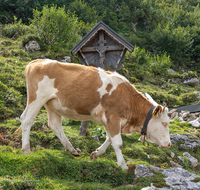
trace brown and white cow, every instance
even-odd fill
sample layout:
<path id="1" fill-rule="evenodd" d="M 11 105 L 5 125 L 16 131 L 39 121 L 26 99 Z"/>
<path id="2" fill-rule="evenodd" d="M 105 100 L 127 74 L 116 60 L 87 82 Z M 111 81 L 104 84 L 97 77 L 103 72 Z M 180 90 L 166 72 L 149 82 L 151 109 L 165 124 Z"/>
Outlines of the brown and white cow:
<path id="1" fill-rule="evenodd" d="M 29 135 L 32 124 L 42 106 L 46 107 L 48 114 L 48 126 L 52 129 L 67 151 L 71 152 L 74 155 L 79 155 L 73 147 L 63 132 L 61 116 L 74 120 L 92 120 L 105 126 L 106 134 L 107 134 L 106 141 L 95 151 L 91 153 L 91 158 L 95 158 L 103 154 L 111 143 L 116 153 L 118 165 L 124 170 L 128 169 L 122 154 L 122 142 L 121 133 L 130 134 L 134 132 L 141 132 L 142 127 L 149 111 L 153 104 L 132 86 L 127 79 L 117 73 L 105 71 L 101 69 L 77 64 L 69 64 L 47 59 L 40 59 L 32 61 L 28 64 L 25 70 L 28 96 L 26 108 L 21 116 L 22 130 L 22 149 L 26 154 L 30 153 L 30 148 Z M 161 106 L 157 105 L 148 124 L 146 139 L 151 142 L 163 147 L 169 148 L 171 145 L 168 126 L 169 120 L 167 115 L 168 109 Z"/>

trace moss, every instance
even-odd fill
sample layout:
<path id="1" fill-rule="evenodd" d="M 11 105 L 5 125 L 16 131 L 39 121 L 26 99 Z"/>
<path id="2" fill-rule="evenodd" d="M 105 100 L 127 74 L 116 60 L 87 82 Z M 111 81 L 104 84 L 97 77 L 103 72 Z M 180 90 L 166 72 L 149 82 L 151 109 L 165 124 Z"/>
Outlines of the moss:
<path id="1" fill-rule="evenodd" d="M 197 177 L 194 179 L 190 181 L 196 182 L 200 182 L 200 177 Z"/>

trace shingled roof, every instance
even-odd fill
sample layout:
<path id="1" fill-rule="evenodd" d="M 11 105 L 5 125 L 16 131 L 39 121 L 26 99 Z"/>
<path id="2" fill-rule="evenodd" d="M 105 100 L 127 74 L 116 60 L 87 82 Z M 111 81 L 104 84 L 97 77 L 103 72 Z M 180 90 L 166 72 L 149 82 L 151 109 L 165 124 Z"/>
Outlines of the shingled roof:
<path id="1" fill-rule="evenodd" d="M 134 46 L 127 41 L 113 30 L 104 23 L 101 20 L 95 27 L 82 38 L 82 40 L 77 43 L 71 50 L 72 54 L 74 55 L 89 41 L 96 35 L 99 30 L 103 30 L 104 31 L 112 38 L 121 45 L 125 47 L 128 51 L 132 52 L 134 48 Z"/>

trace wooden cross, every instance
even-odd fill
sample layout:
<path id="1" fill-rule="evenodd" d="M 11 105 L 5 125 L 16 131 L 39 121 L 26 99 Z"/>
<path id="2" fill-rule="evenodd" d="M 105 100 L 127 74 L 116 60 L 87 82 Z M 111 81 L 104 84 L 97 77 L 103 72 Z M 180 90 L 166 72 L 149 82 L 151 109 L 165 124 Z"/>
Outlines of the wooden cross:
<path id="1" fill-rule="evenodd" d="M 124 50 L 124 47 L 121 45 L 106 45 L 106 40 L 104 40 L 104 31 L 100 30 L 99 33 L 99 35 L 98 46 L 85 47 L 84 46 L 81 50 L 82 53 L 97 52 L 99 53 L 100 60 L 98 61 L 100 61 L 100 65 L 103 69 L 107 69 L 106 67 L 106 63 L 105 52 L 108 51 L 117 51 L 121 50 L 120 51 Z M 89 65 L 88 62 L 87 64 Z M 83 57 L 83 54 L 82 55 Z"/>

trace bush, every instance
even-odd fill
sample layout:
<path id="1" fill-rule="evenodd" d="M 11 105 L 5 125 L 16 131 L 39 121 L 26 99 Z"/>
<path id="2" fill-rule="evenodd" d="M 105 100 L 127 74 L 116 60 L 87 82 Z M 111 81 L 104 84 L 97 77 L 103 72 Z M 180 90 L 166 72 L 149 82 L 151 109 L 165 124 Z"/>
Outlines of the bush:
<path id="1" fill-rule="evenodd" d="M 151 65 L 151 69 L 154 74 L 161 74 L 166 73 L 167 69 L 169 69 L 172 65 L 172 63 L 170 57 L 166 55 L 168 54 L 165 53 L 164 54 L 159 56 L 160 55 L 154 55 L 152 58 L 152 60 L 150 64 Z"/>
<path id="2" fill-rule="evenodd" d="M 161 54 L 166 51 L 175 62 L 180 62 L 178 63 L 183 64 L 181 61 L 184 59 L 182 58 L 187 58 L 189 55 L 186 54 L 190 51 L 193 41 L 189 32 L 189 28 L 184 28 L 180 26 L 174 29 L 172 25 L 168 23 L 164 27 L 159 24 L 157 28 L 152 32 L 152 37 L 151 37 L 155 46 L 157 46 L 157 53 Z"/>
<path id="3" fill-rule="evenodd" d="M 70 45 L 72 46 L 73 45 L 81 39 L 81 37 L 79 34 L 81 30 L 80 25 L 83 23 L 78 21 L 78 17 L 68 11 L 69 12 L 65 13 L 65 7 L 61 8 L 57 8 L 57 6 L 55 5 L 51 7 L 45 6 L 44 6 L 42 11 L 36 10 L 38 9 L 33 10 L 33 14 L 34 18 L 31 21 L 33 30 L 36 35 L 43 41 L 47 44 L 53 44 L 56 42 L 62 43 L 66 43 L 66 41 L 70 47 Z"/>
<path id="4" fill-rule="evenodd" d="M 20 36 L 24 35 L 26 33 L 30 32 L 30 27 L 22 23 L 21 18 L 17 23 L 17 19 L 18 18 L 14 17 L 15 18 L 15 22 L 12 24 L 6 24 L 2 31 L 2 35 L 9 38 L 18 38 Z"/>

